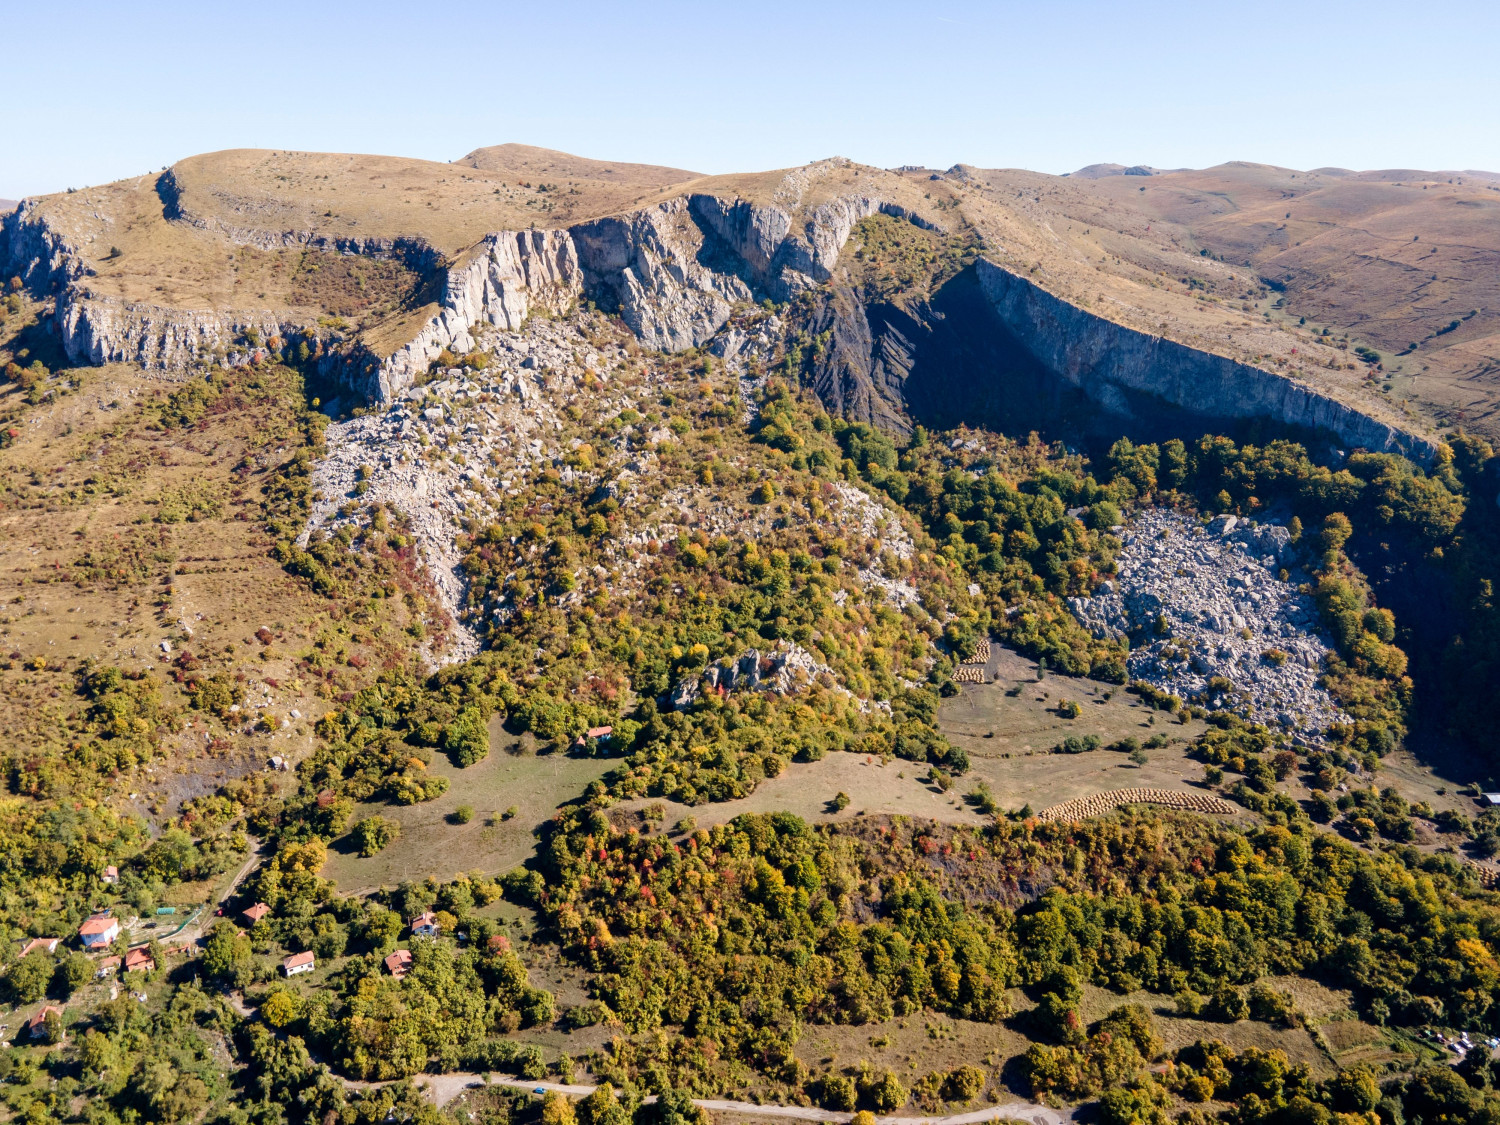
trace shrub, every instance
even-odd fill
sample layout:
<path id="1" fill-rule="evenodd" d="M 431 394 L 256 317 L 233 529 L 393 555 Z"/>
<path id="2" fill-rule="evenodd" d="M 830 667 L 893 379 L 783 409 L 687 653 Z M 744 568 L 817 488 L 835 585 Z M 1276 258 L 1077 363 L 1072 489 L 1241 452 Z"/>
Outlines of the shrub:
<path id="1" fill-rule="evenodd" d="M 974 1065 L 965 1065 L 948 1072 L 943 1085 L 943 1093 L 946 1100 L 966 1103 L 971 1101 L 983 1090 L 986 1080 L 985 1072 Z"/>
<path id="2" fill-rule="evenodd" d="M 1068 754 L 1076 754 L 1092 752 L 1100 748 L 1102 741 L 1098 736 L 1092 735 L 1085 736 L 1069 736 L 1062 742 L 1053 747 L 1053 753 Z"/>
<path id="3" fill-rule="evenodd" d="M 1262 1022 L 1279 1024 L 1290 1027 L 1296 1020 L 1295 1004 L 1290 993 L 1275 989 L 1261 981 L 1251 987 L 1248 999 L 1249 1017 Z"/>
<path id="4" fill-rule="evenodd" d="M 472 820 L 474 813 L 472 806 L 466 805 L 458 805 L 450 815 L 451 821 L 456 824 L 467 824 Z"/>
<path id="5" fill-rule="evenodd" d="M 1191 989 L 1183 989 L 1174 996 L 1175 1012 L 1180 1016 L 1191 1018 L 1201 1015 L 1207 1003 L 1206 998 Z"/>
<path id="6" fill-rule="evenodd" d="M 878 1072 L 868 1071 L 862 1075 L 858 1084 L 861 1096 L 876 1110 L 888 1113 L 900 1108 L 908 1101 L 910 1094 L 909 1090 L 903 1086 L 893 1071 L 886 1069 Z"/>
<path id="7" fill-rule="evenodd" d="M 857 1093 L 854 1081 L 845 1075 L 831 1074 L 823 1077 L 819 1082 L 817 1095 L 819 1103 L 827 1110 L 847 1112 L 854 1109 L 857 1099 Z"/>
<path id="8" fill-rule="evenodd" d="M 1223 985 L 1215 992 L 1206 1007 L 1204 1013 L 1208 1018 L 1224 1022 L 1234 1022 L 1245 1019 L 1249 1016 L 1249 1006 L 1244 996 L 1236 989 L 1228 985 Z"/>

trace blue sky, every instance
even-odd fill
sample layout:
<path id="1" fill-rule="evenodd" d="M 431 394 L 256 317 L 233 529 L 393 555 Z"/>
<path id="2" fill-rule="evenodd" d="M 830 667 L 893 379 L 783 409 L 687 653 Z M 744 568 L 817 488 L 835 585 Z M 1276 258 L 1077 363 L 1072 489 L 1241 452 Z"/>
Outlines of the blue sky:
<path id="1" fill-rule="evenodd" d="M 711 173 L 778 167 L 836 154 L 873 164 L 1015 166 L 1059 173 L 1099 160 L 1196 167 L 1239 158 L 1304 168 L 1319 166 L 1500 169 L 1500 3 L 1270 2 L 1260 4 L 1047 2 L 685 3 L 364 3 L 151 4 L 0 1 L 0 40 L 7 42 L 0 116 L 0 197 L 19 197 L 135 175 L 197 152 L 238 146 L 376 152 L 449 160 L 484 144 L 520 141 L 602 158 L 669 164 Z"/>

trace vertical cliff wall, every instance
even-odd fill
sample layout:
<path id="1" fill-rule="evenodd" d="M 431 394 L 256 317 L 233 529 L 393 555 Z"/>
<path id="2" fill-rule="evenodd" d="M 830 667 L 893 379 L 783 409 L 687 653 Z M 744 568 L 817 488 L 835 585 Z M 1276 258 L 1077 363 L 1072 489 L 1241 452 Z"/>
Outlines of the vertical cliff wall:
<path id="1" fill-rule="evenodd" d="M 1127 328 L 1085 310 L 982 258 L 930 294 L 872 296 L 859 285 L 837 280 L 819 290 L 801 329 L 821 343 L 808 365 L 807 378 L 827 408 L 845 417 L 905 433 L 915 421 L 942 428 L 968 423 L 1020 434 L 1032 430 L 1081 444 L 1107 443 L 1124 434 L 1145 441 L 1220 432 L 1258 441 L 1281 435 L 1402 454 L 1428 462 L 1437 446 L 1433 440 L 1365 413 L 1300 380 Z"/>
<path id="2" fill-rule="evenodd" d="M 486 237 L 467 262 L 446 271 L 440 309 L 417 329 L 412 338 L 387 357 L 375 357 L 366 346 L 331 356 L 320 367 L 321 373 L 342 383 L 367 401 L 387 401 L 408 387 L 444 349 L 465 353 L 474 346 L 473 330 L 483 323 L 507 330 L 518 329 L 535 307 L 558 313 L 565 311 L 582 293 L 582 274 L 575 245 L 567 231 L 530 230 L 519 232 L 497 232 Z"/>
<path id="3" fill-rule="evenodd" d="M 1345 446 L 1400 453 L 1426 463 L 1436 451 L 1436 441 L 1374 417 L 1305 382 L 1119 325 L 1050 294 L 1027 279 L 981 258 L 974 267 L 979 287 L 1010 336 L 1023 347 L 1060 387 L 1123 422 L 1151 422 L 1151 414 L 1184 412 L 1228 424 L 1264 423 L 1328 435 Z"/>

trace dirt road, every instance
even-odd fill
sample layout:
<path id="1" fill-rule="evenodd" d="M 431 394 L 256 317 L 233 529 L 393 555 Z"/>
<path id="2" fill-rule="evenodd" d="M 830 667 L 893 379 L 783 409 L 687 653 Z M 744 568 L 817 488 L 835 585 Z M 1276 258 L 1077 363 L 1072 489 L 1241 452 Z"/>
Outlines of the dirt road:
<path id="1" fill-rule="evenodd" d="M 877 1125 L 976 1125 L 983 1122 L 1009 1120 L 1025 1122 L 1029 1125 L 1066 1125 L 1074 1120 L 1072 1112 L 1029 1103 L 1009 1103 L 947 1116 L 876 1116 Z M 695 1104 L 707 1110 L 733 1112 L 803 1121 L 822 1122 L 831 1125 L 845 1125 L 852 1119 L 852 1113 L 791 1106 L 777 1106 L 716 1099 L 695 1099 Z M 467 1072 L 419 1077 L 417 1081 L 441 1107 L 466 1090 L 481 1088 L 487 1083 L 481 1076 Z M 488 1084 L 555 1092 L 581 1097 L 593 1093 L 595 1086 L 560 1084 L 491 1074 Z"/>

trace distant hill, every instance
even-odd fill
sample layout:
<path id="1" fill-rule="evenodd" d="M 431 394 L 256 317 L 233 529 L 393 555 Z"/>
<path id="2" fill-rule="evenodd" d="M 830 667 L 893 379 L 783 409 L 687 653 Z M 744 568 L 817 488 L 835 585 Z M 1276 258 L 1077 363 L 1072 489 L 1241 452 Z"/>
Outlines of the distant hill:
<path id="1" fill-rule="evenodd" d="M 1144 165 L 1133 165 L 1129 166 L 1113 163 L 1098 163 L 1083 167 L 1070 174 L 1068 178 L 1091 180 L 1119 176 L 1150 176 L 1160 174 L 1163 170 Z"/>
<path id="2" fill-rule="evenodd" d="M 700 177 L 700 173 L 680 169 L 641 164 L 601 161 L 534 146 L 509 143 L 476 149 L 453 163 L 488 172 L 506 172 L 518 175 L 528 174 L 536 177 L 629 183 L 638 186 L 665 187 Z"/>
<path id="3" fill-rule="evenodd" d="M 17 200 L 0 199 L 0 215 L 15 209 L 19 205 Z"/>

